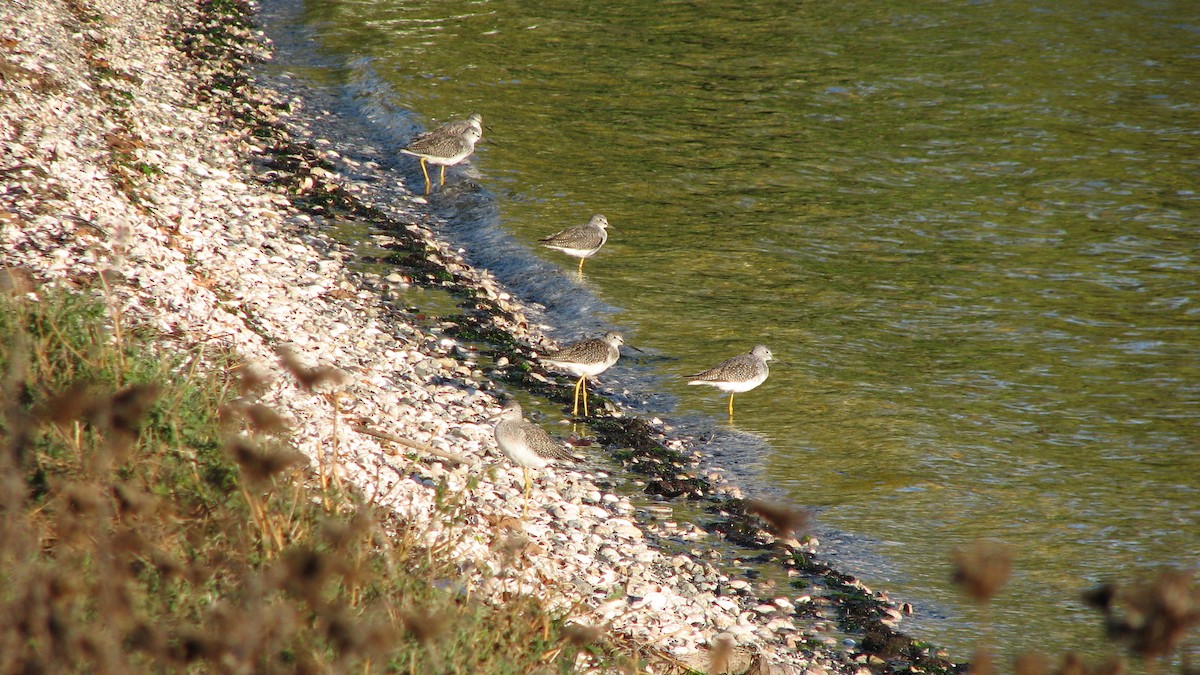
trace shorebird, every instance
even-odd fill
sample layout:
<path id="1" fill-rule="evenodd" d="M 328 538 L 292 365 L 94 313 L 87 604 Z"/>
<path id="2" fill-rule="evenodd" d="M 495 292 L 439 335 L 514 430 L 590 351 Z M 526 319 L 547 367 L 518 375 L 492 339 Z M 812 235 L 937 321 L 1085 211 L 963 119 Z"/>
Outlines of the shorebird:
<path id="1" fill-rule="evenodd" d="M 539 426 L 524 419 L 521 406 L 518 402 L 514 401 L 506 405 L 500 414 L 494 432 L 497 444 L 502 453 L 523 469 L 525 484 L 525 498 L 522 519 L 527 512 L 528 504 L 531 488 L 529 469 L 540 469 L 553 462 L 563 460 L 574 461 L 578 459 L 568 452 L 562 444 L 552 439 L 548 433 Z"/>
<path id="2" fill-rule="evenodd" d="M 609 224 L 605 216 L 597 214 L 592 216 L 588 223 L 572 226 L 539 240 L 545 246 L 552 249 L 561 251 L 569 255 L 580 259 L 578 271 L 581 275 L 585 260 L 595 254 L 606 242 L 608 237 L 607 228 Z"/>
<path id="3" fill-rule="evenodd" d="M 756 345 L 750 353 L 737 355 L 705 371 L 689 376 L 689 385 L 709 385 L 730 393 L 729 406 L 730 422 L 733 418 L 733 402 L 734 394 L 752 390 L 764 382 L 770 373 L 766 362 L 773 359 L 771 351 L 764 345 Z"/>
<path id="4" fill-rule="evenodd" d="M 400 151 L 419 158 L 426 184 L 425 195 L 430 193 L 431 183 L 426 166 L 426 162 L 441 166 L 439 186 L 444 186 L 445 167 L 460 163 L 473 153 L 475 144 L 481 139 L 483 131 L 482 117 L 478 113 L 474 113 L 465 120 L 455 120 L 419 135 Z"/>
<path id="5" fill-rule="evenodd" d="M 625 343 L 620 333 L 609 331 L 603 337 L 585 339 L 571 344 L 558 351 L 540 357 L 544 363 L 563 369 L 579 378 L 575 386 L 573 414 L 577 416 L 581 390 L 583 399 L 584 417 L 588 417 L 586 379 L 605 371 L 617 361 L 620 355 L 619 347 Z"/>

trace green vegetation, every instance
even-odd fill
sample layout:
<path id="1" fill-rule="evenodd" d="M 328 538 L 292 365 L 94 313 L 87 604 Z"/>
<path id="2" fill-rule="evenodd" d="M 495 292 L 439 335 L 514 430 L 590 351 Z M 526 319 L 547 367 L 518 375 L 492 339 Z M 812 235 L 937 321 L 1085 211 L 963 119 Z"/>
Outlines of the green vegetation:
<path id="1" fill-rule="evenodd" d="M 280 418 L 256 399 L 263 383 L 228 355 L 198 349 L 176 354 L 119 324 L 103 299 L 63 291 L 45 291 L 37 301 L 0 297 L 0 376 L 3 386 L 0 420 L 0 672 L 141 672 L 165 668 L 220 672 L 361 672 L 517 673 L 570 671 L 580 649 L 599 653 L 596 630 L 565 626 L 531 599 L 514 596 L 498 607 L 473 600 L 459 571 L 419 543 L 426 533 L 418 525 L 400 523 L 308 464 L 290 445 Z M 444 489 L 442 518 L 461 518 L 462 498 Z"/>

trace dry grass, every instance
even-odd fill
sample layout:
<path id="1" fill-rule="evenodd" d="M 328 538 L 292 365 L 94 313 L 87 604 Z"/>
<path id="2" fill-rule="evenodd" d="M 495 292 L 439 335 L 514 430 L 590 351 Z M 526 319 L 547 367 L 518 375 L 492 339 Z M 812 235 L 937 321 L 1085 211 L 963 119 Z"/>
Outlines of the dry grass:
<path id="1" fill-rule="evenodd" d="M 166 357 L 132 331 L 114 332 L 105 304 L 76 294 L 43 291 L 40 301 L 0 299 L 0 672 L 141 672 L 181 668 L 209 672 L 384 672 L 494 673 L 569 672 L 580 653 L 601 654 L 594 639 L 582 640 L 531 598 L 515 598 L 496 608 L 447 589 L 463 587 L 459 572 L 417 543 L 427 534 L 395 521 L 354 493 L 309 488 L 319 481 L 291 446 L 278 416 L 254 398 L 262 383 L 229 357 L 216 376 L 199 375 L 201 353 Z M 460 505 L 446 501 L 446 518 L 455 518 Z M 208 352 L 206 364 L 223 358 Z"/>

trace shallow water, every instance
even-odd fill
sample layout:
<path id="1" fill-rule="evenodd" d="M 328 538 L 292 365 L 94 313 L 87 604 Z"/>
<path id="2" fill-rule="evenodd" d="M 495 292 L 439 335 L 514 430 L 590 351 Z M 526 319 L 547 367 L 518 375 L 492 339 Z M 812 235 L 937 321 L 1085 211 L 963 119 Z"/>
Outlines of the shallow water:
<path id="1" fill-rule="evenodd" d="M 626 402 L 690 428 L 724 424 L 725 399 L 716 391 L 686 386 L 682 376 L 765 342 L 780 361 L 763 387 L 738 397 L 734 428 L 717 435 L 707 450 L 748 472 L 752 486 L 819 509 L 824 525 L 871 540 L 885 562 L 846 562 L 868 581 L 918 605 L 913 631 L 966 657 L 984 632 L 980 616 L 949 584 L 948 551 L 982 536 L 1003 539 L 1018 552 L 1014 578 L 992 609 L 994 632 L 1010 649 L 1103 651 L 1099 619 L 1077 601 L 1079 591 L 1102 580 L 1129 579 L 1163 564 L 1197 567 L 1200 543 L 1200 4 L 1186 2 L 758 3 L 611 2 L 584 10 L 570 2 L 306 0 L 271 36 L 313 40 L 314 52 L 276 64 L 339 92 L 381 131 L 381 144 L 394 149 L 419 126 L 480 111 L 490 128 L 472 163 L 473 179 L 457 168 L 431 202 L 456 220 L 446 233 L 571 332 L 595 332 L 613 324 L 653 357 L 630 359 L 600 381 L 621 386 L 655 377 L 655 391 L 633 391 Z M 603 212 L 612 224 L 609 243 L 576 280 L 573 259 L 536 246 L 536 239 L 587 218 Z M 755 455 L 722 451 L 725 438 L 749 438 Z M 411 186 L 422 187 L 415 162 L 397 161 Z"/>

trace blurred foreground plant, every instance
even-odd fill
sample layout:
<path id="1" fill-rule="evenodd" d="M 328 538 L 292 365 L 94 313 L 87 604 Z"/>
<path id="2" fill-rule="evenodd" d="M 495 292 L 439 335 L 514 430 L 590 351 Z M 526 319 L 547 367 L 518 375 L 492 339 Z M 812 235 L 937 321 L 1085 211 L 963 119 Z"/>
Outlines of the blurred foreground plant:
<path id="1" fill-rule="evenodd" d="M 1195 585 L 1193 572 L 1168 569 L 1159 572 L 1151 579 L 1126 585 L 1106 584 L 1083 593 L 1084 601 L 1104 613 L 1106 634 L 1110 639 L 1125 644 L 1134 655 L 1144 660 L 1147 674 L 1155 672 L 1158 661 L 1170 657 L 1192 629 L 1200 624 L 1200 586 Z M 955 550 L 953 580 L 977 603 L 986 609 L 1011 575 L 1012 553 L 1009 547 L 998 542 L 978 541 L 968 547 Z M 1057 669 L 1052 667 L 1050 658 L 1038 653 L 1021 654 L 1014 662 L 1015 675 L 1122 675 L 1126 670 L 1125 660 L 1118 656 L 1108 656 L 1097 662 L 1089 662 L 1077 653 L 1068 650 L 1062 655 Z M 969 672 L 987 675 L 997 672 L 989 642 L 991 626 L 985 626 L 985 636 L 973 656 Z M 1192 675 L 1185 658 L 1181 666 L 1181 675 Z"/>
<path id="2" fill-rule="evenodd" d="M 282 418 L 256 399 L 266 382 L 231 355 L 198 350 L 171 356 L 128 326 L 118 341 L 105 326 L 114 315 L 88 296 L 43 289 L 36 299 L 0 298 L 0 672 L 139 672 L 187 667 L 216 672 L 373 672 L 524 673 L 546 666 L 551 657 L 564 666 L 595 646 L 581 644 L 534 600 L 520 595 L 502 605 L 490 606 L 445 589 L 461 572 L 429 552 L 428 535 L 347 491 L 319 490 L 305 458 L 290 445 Z M 447 505 L 446 519 L 457 518 L 456 505 Z"/>

